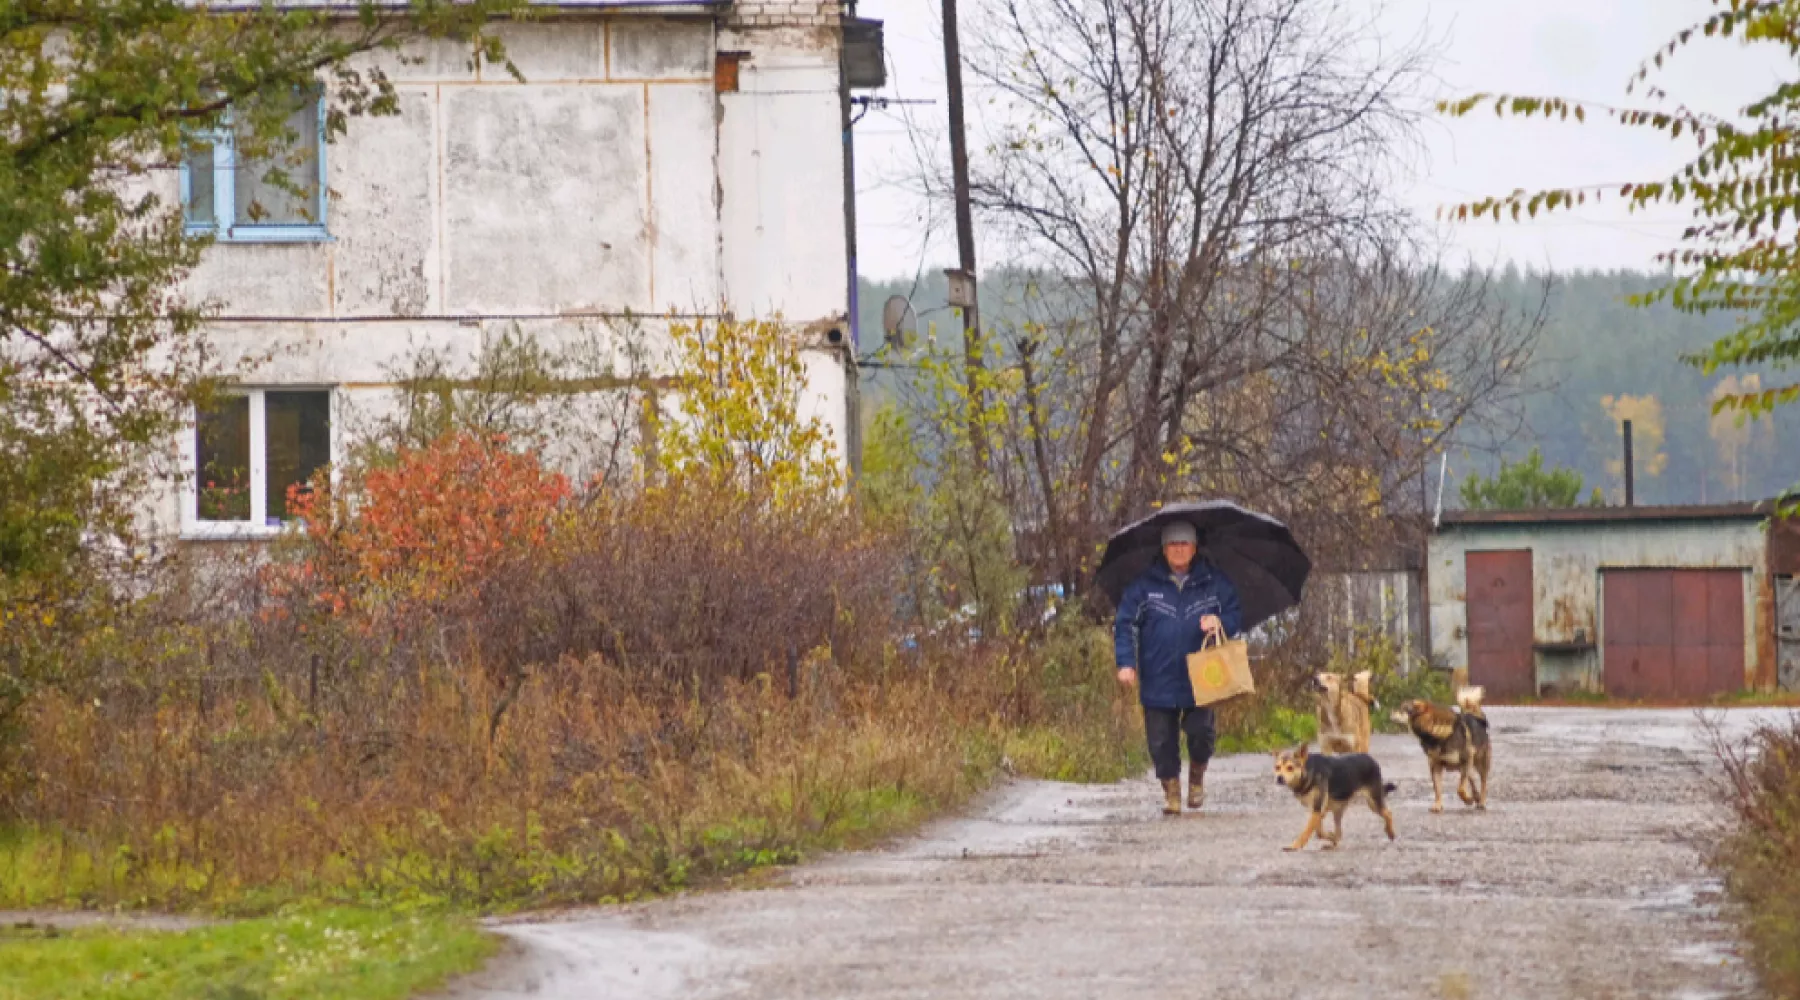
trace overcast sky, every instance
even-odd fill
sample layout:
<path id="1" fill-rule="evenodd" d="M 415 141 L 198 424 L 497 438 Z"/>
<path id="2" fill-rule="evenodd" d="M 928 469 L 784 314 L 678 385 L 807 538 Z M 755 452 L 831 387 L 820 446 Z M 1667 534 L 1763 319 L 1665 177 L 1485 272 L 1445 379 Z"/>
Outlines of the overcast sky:
<path id="1" fill-rule="evenodd" d="M 1437 59 L 1432 80 L 1414 96 L 1421 108 L 1440 97 L 1487 91 L 1565 96 L 1626 104 L 1625 83 L 1648 53 L 1714 8 L 1706 0 L 1369 0 L 1385 38 L 1400 44 L 1423 36 Z M 859 271 L 873 278 L 898 277 L 955 263 L 954 230 L 942 211 L 932 211 L 911 192 L 921 145 L 940 150 L 946 123 L 938 0 L 862 0 L 860 14 L 885 21 L 890 84 L 881 96 L 934 102 L 871 112 L 857 127 Z M 1421 133 L 1423 147 L 1395 194 L 1429 221 L 1439 206 L 1483 195 L 1555 185 L 1617 182 L 1661 176 L 1693 151 L 1645 132 L 1603 124 L 1582 126 L 1495 119 L 1486 114 L 1475 120 L 1428 119 Z M 1684 214 L 1629 214 L 1616 204 L 1524 224 L 1467 223 L 1444 230 L 1454 249 L 1479 261 L 1565 269 L 1646 267 L 1679 236 Z M 1770 55 L 1751 59 L 1732 42 L 1706 40 L 1687 50 L 1657 79 L 1674 98 L 1709 111 L 1729 112 L 1775 83 L 1780 63 Z M 961 0 L 967 25 L 979 0 Z M 981 265 L 1000 263 L 983 246 Z"/>

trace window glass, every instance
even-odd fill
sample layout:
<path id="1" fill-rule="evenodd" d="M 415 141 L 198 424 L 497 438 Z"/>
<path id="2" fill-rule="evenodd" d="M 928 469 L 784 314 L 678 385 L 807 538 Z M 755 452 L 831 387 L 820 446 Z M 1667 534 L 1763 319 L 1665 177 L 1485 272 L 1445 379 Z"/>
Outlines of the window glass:
<path id="1" fill-rule="evenodd" d="M 196 142 L 188 148 L 185 159 L 188 179 L 187 200 L 184 209 L 186 221 L 189 225 L 211 227 L 216 225 L 215 206 L 215 155 L 213 145 L 209 142 Z"/>
<path id="2" fill-rule="evenodd" d="M 313 225 L 319 223 L 319 93 L 311 92 L 299 98 L 285 125 L 292 144 L 277 142 L 277 148 L 266 157 L 252 161 L 240 157 L 234 181 L 234 225 Z M 280 172 L 285 181 L 279 185 L 270 178 L 271 170 Z"/>
<path id="3" fill-rule="evenodd" d="M 330 462 L 330 393 L 318 391 L 298 392 L 266 392 L 265 434 L 267 457 L 266 509 L 268 521 L 275 523 L 289 519 L 288 498 L 290 488 L 304 486 L 315 472 Z"/>
<path id="4" fill-rule="evenodd" d="M 198 518 L 208 521 L 249 521 L 251 516 L 250 471 L 250 398 L 239 396 L 220 399 L 214 409 L 199 412 L 196 427 L 196 486 Z"/>

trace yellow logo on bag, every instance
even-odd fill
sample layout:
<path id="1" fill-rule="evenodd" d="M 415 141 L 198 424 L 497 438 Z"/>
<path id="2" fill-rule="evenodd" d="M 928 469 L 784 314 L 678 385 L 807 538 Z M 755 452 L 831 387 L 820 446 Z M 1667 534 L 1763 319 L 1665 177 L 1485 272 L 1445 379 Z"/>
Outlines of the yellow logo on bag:
<path id="1" fill-rule="evenodd" d="M 1198 706 L 1205 706 L 1219 703 L 1234 697 L 1254 693 L 1255 689 L 1248 662 L 1247 646 L 1242 640 L 1220 641 L 1215 639 L 1207 643 L 1205 648 L 1190 654 L 1187 659 L 1188 673 Z"/>

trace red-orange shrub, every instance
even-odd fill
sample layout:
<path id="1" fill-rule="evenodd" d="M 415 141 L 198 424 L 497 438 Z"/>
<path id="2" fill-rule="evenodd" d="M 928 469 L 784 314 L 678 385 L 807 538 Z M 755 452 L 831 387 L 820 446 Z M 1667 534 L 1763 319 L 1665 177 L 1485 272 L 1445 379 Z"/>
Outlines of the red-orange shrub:
<path id="1" fill-rule="evenodd" d="M 534 453 L 509 451 L 504 440 L 464 432 L 445 436 L 425 448 L 401 450 L 393 462 L 365 471 L 353 488 L 335 494 L 323 479 L 292 499 L 308 542 L 297 562 L 281 570 L 290 588 L 312 590 L 321 603 L 336 611 L 414 601 L 437 603 L 479 587 L 504 562 L 522 552 L 540 551 L 548 544 L 557 515 L 573 494 L 566 476 L 544 468 Z"/>

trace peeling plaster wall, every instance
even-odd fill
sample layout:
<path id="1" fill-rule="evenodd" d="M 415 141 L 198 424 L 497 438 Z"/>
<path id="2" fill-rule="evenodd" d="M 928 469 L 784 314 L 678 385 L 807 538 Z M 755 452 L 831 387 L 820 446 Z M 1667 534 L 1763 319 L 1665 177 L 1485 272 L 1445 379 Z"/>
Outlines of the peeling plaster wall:
<path id="1" fill-rule="evenodd" d="M 721 34 L 719 50 L 751 53 L 739 68 L 739 91 L 718 95 L 718 160 L 730 167 L 718 173 L 721 227 L 722 294 L 740 314 L 779 315 L 799 331 L 834 326 L 848 331 L 848 246 L 844 237 L 843 156 L 838 85 L 840 69 L 835 4 L 813 2 L 735 4 L 736 22 Z M 805 357 L 810 383 L 818 387 L 802 411 L 827 417 L 839 455 L 848 453 L 847 375 L 840 351 L 823 347 L 810 332 L 802 340 L 815 346 Z M 833 123 L 829 149 L 818 142 L 825 121 Z"/>
<path id="2" fill-rule="evenodd" d="M 1599 691 L 1603 660 L 1600 612 L 1603 606 L 1603 571 L 1610 568 L 1742 569 L 1743 573 L 1745 620 L 1745 687 L 1772 687 L 1774 680 L 1772 613 L 1765 527 L 1759 520 L 1737 520 L 1500 525 L 1448 524 L 1430 539 L 1429 594 L 1433 663 L 1448 670 L 1468 667 L 1466 554 L 1473 551 L 1532 551 L 1533 641 L 1540 644 L 1591 642 L 1593 651 L 1577 653 L 1539 651 L 1537 658 L 1538 684 L 1553 683 L 1563 687 Z"/>
<path id="3" fill-rule="evenodd" d="M 219 243 L 209 250 L 186 290 L 218 309 L 210 334 L 222 357 L 252 359 L 249 386 L 334 386 L 340 414 L 375 413 L 392 404 L 394 374 L 420 348 L 473 360 L 485 341 L 512 329 L 556 343 L 587 342 L 622 358 L 626 314 L 658 318 L 635 323 L 653 355 L 666 342 L 667 315 L 781 315 L 804 340 L 809 381 L 802 412 L 825 418 L 841 451 L 848 438 L 847 359 L 816 331 L 847 327 L 848 293 L 836 3 L 812 1 L 737 3 L 721 24 L 709 16 L 662 17 L 611 11 L 499 28 L 523 83 L 498 66 L 471 66 L 466 49 L 447 42 L 418 42 L 401 58 L 375 57 L 399 90 L 399 115 L 355 120 L 327 150 L 329 242 L 284 244 Z M 715 93 L 714 62 L 719 51 L 743 53 L 739 93 Z M 172 491 L 151 513 L 159 523 L 178 515 Z M 333 423 L 339 455 L 354 427 Z M 160 193 L 173 202 L 179 195 L 172 173 Z"/>

